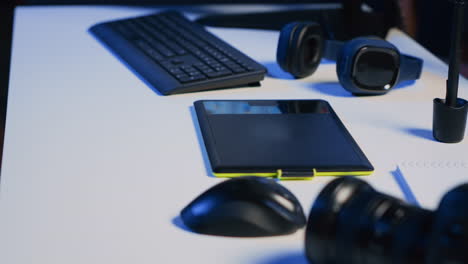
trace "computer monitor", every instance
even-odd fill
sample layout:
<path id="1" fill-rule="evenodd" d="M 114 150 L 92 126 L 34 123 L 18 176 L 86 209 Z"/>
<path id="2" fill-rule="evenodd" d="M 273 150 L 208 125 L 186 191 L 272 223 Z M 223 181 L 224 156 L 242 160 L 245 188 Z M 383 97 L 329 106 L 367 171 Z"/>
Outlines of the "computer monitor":
<path id="1" fill-rule="evenodd" d="M 226 4 L 236 5 L 241 4 L 269 5 L 288 6 L 289 10 L 284 10 L 266 13 L 247 14 L 223 16 L 216 15 L 197 20 L 202 24 L 210 26 L 253 28 L 268 29 L 279 30 L 285 24 L 292 21 L 314 21 L 324 25 L 324 31 L 329 34 L 327 37 L 339 40 L 346 40 L 357 36 L 366 35 L 375 35 L 384 37 L 389 28 L 395 26 L 399 26 L 400 20 L 399 9 L 396 1 L 366 0 L 11 0 L 18 3 L 30 5 L 51 5 L 84 4 L 88 5 L 95 4 L 130 5 L 189 5 Z M 315 8 L 294 8 L 295 5 L 303 5 L 305 4 L 314 4 L 319 6 L 319 9 Z"/>

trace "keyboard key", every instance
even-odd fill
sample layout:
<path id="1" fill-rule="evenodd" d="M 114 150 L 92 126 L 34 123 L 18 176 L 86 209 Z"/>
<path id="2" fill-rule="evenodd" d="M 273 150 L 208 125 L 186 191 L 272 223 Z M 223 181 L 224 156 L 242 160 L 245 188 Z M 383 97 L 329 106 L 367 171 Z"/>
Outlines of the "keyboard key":
<path id="1" fill-rule="evenodd" d="M 176 59 L 172 59 L 170 62 L 174 65 L 177 65 L 182 64 L 185 62 L 179 58 L 174 58 Z"/>
<path id="2" fill-rule="evenodd" d="M 230 69 L 235 73 L 242 73 L 247 71 L 243 68 L 239 67 L 235 67 Z"/>
<path id="3" fill-rule="evenodd" d="M 228 71 L 212 71 L 214 72 L 210 72 L 206 74 L 208 77 L 212 78 L 225 76 L 230 74 L 232 72 Z"/>
<path id="4" fill-rule="evenodd" d="M 184 74 L 184 72 L 179 68 L 171 68 L 167 70 L 172 74 L 176 75 L 180 74 Z"/>
<path id="5" fill-rule="evenodd" d="M 180 81 L 185 83 L 186 82 L 190 82 L 206 79 L 203 75 L 199 75 L 195 76 L 191 76 L 185 77 L 179 79 Z"/>
<path id="6" fill-rule="evenodd" d="M 214 70 L 210 68 L 208 68 L 200 70 L 205 74 L 208 75 L 208 73 L 214 72 Z"/>
<path id="7" fill-rule="evenodd" d="M 194 72 L 189 72 L 188 75 L 191 76 L 199 76 L 199 75 L 203 76 L 204 75 L 200 73 L 202 72 L 196 71 L 192 71 Z"/>
<path id="8" fill-rule="evenodd" d="M 213 69 L 216 71 L 229 71 L 226 67 L 220 66 L 216 67 Z"/>

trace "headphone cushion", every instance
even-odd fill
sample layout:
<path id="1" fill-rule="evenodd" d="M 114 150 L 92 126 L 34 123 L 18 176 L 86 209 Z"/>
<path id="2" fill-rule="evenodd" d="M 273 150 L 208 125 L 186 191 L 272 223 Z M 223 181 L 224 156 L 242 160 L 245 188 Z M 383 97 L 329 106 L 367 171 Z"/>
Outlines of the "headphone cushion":
<path id="1" fill-rule="evenodd" d="M 276 58 L 277 58 L 277 62 L 282 69 L 287 72 L 290 72 L 289 67 L 289 61 L 291 57 L 290 51 L 289 51 L 292 40 L 294 36 L 293 34 L 297 27 L 301 26 L 302 23 L 298 22 L 293 22 L 284 26 L 281 30 L 278 42 Z"/>
<path id="2" fill-rule="evenodd" d="M 352 70 L 354 63 L 354 59 L 358 51 L 366 46 L 381 47 L 396 50 L 398 49 L 395 46 L 389 42 L 380 38 L 370 36 L 372 37 L 358 37 L 353 39 L 346 42 L 338 53 L 337 57 L 336 70 L 339 81 L 343 88 L 353 94 L 358 95 L 365 95 L 370 93 L 364 92 L 356 86 L 352 80 Z"/>
<path id="3" fill-rule="evenodd" d="M 297 78 L 303 78 L 313 73 L 319 64 L 323 53 L 323 42 L 322 32 L 318 24 L 310 22 L 292 22 L 283 27 L 280 33 L 277 50 L 277 62 L 283 70 L 290 73 Z M 316 47 L 312 50 L 308 45 L 308 40 L 310 40 L 313 39 Z M 311 57 L 311 61 L 305 62 L 305 57 Z M 311 53 L 315 53 L 307 56 L 306 53 Z M 305 49 L 311 49 L 306 51 Z"/>

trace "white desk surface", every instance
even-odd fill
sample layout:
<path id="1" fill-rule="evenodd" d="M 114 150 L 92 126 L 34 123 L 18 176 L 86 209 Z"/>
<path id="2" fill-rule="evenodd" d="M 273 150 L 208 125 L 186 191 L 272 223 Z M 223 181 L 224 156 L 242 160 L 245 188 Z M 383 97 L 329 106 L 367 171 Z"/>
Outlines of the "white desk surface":
<path id="1" fill-rule="evenodd" d="M 376 169 L 373 175 L 365 178 L 377 189 L 405 199 L 414 198 L 423 206 L 435 208 L 440 197 L 448 188 L 468 180 L 468 138 L 458 144 L 444 144 L 432 140 L 432 99 L 444 96 L 447 67 L 427 51 L 400 32 L 393 30 L 387 38 L 404 52 L 425 58 L 423 75 L 414 85 L 396 89 L 384 96 L 355 98 L 339 87 L 333 63 L 322 64 L 313 76 L 294 81 L 274 63 L 278 32 L 269 31 L 213 28 L 208 29 L 269 68 L 270 72 L 260 87 L 213 91 L 160 97 L 87 32 L 88 27 L 98 22 L 153 12 L 156 8 L 104 7 L 20 7 L 16 11 L 4 154 L 0 188 L 0 263 L 4 264 L 145 263 L 254 263 L 258 264 L 307 263 L 303 254 L 304 229 L 290 236 L 248 239 L 198 235 L 184 229 L 177 218 L 180 210 L 199 194 L 222 180 L 211 177 L 192 106 L 196 99 L 323 99 L 328 100 Z M 307 214 L 319 190 L 332 178 L 325 177 L 307 181 L 282 182 L 299 198 Z M 438 167 L 441 176 L 427 175 L 418 167 Z M 461 79 L 459 96 L 468 98 L 468 81 Z M 445 173 L 444 167 L 457 168 L 454 173 Z M 412 175 L 408 175 L 405 168 L 412 168 Z"/>

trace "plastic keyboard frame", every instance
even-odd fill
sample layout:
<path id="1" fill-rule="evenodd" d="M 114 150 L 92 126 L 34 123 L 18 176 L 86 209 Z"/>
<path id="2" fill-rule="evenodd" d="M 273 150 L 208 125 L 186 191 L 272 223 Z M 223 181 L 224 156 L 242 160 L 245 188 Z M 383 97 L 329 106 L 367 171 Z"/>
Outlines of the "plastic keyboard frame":
<path id="1" fill-rule="evenodd" d="M 177 12 L 173 11 L 167 11 L 151 15 L 136 17 L 105 22 L 94 25 L 89 30 L 93 35 L 110 49 L 115 55 L 119 57 L 136 73 L 149 85 L 164 95 L 210 90 L 214 89 L 229 88 L 257 85 L 264 77 L 266 70 L 263 66 L 219 38 L 207 31 L 200 25 L 187 19 Z M 217 77 L 207 78 L 184 83 L 173 76 L 165 67 L 170 59 L 169 56 L 159 61 L 153 58 L 133 41 L 125 37 L 116 27 L 121 23 L 127 23 L 138 19 L 142 19 L 154 16 L 165 16 L 174 17 L 185 21 L 184 26 L 188 26 L 191 32 L 203 37 L 204 41 L 208 43 L 212 46 L 217 46 L 227 50 L 231 56 L 247 63 L 250 70 L 242 73 L 234 73 L 227 75 Z"/>

